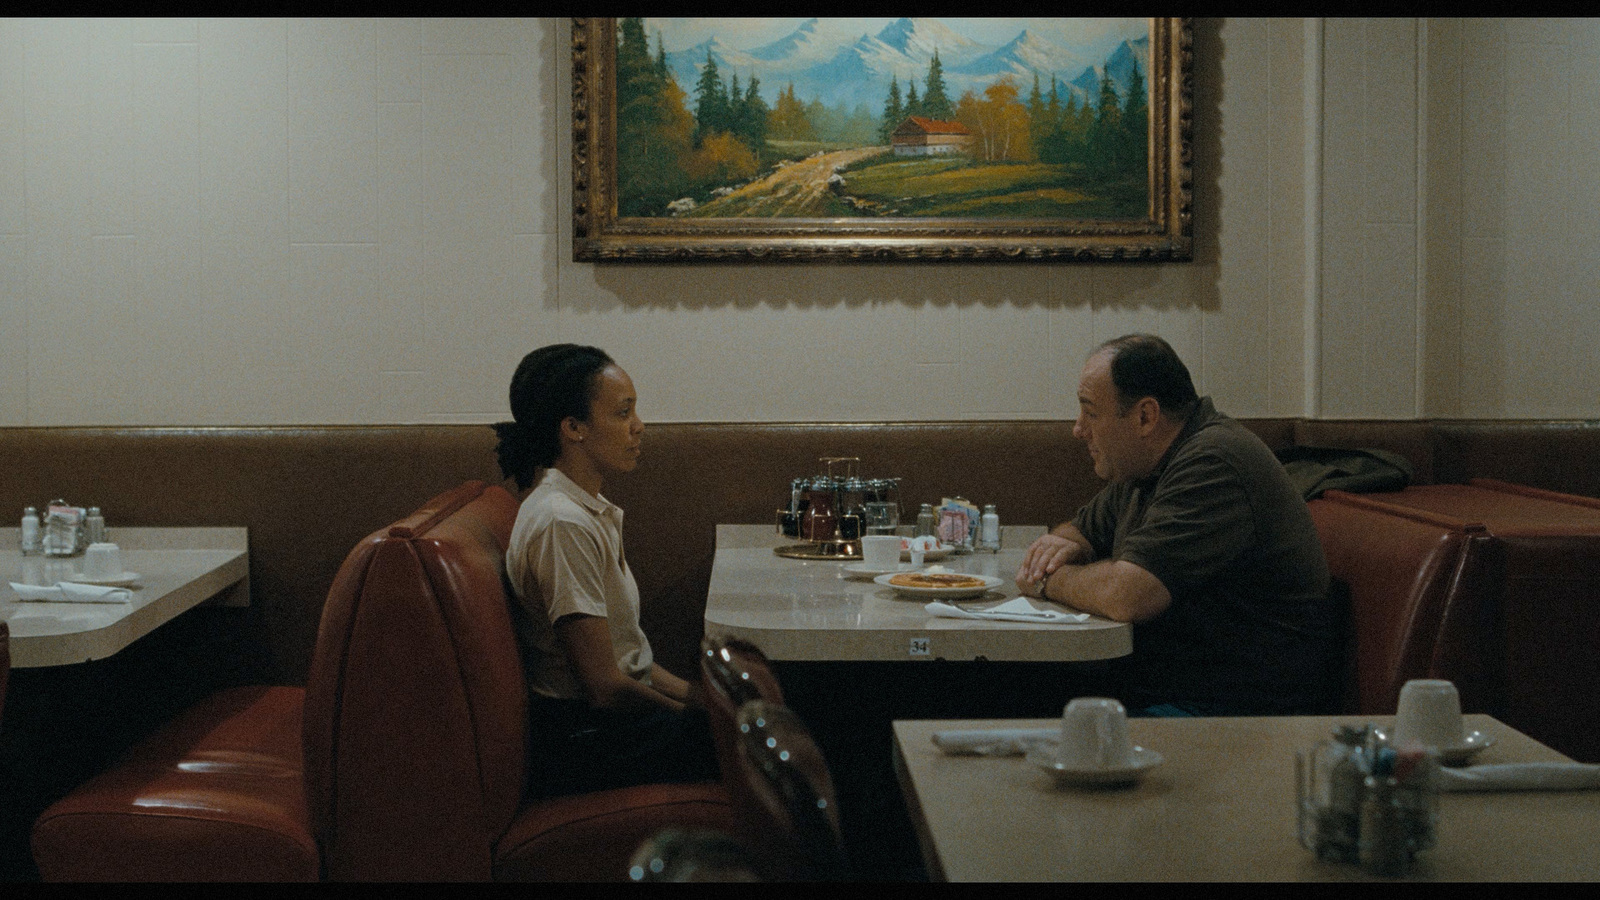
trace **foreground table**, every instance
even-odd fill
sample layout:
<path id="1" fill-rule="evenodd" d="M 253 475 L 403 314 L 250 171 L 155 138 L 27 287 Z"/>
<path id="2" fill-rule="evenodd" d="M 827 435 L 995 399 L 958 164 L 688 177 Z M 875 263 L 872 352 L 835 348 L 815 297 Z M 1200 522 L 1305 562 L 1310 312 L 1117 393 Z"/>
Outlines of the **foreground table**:
<path id="1" fill-rule="evenodd" d="M 720 524 L 704 622 L 708 633 L 742 638 L 757 644 L 772 660 L 827 661 L 967 660 L 1065 662 L 1111 659 L 1131 653 L 1131 627 L 1095 616 L 1085 623 L 1060 625 L 980 621 L 934 617 L 925 612 L 926 601 L 901 599 L 889 588 L 846 575 L 843 562 L 799 560 L 777 556 L 772 548 L 795 541 L 775 536 L 772 526 Z M 987 596 L 996 603 L 1019 595 L 1011 580 L 1029 543 L 1045 529 L 1013 526 L 1006 528 L 1003 552 L 950 556 L 938 562 L 951 570 L 1002 577 L 1004 583 Z"/>
<path id="2" fill-rule="evenodd" d="M 934 731 L 963 728 L 1055 727 L 1052 720 L 895 721 L 895 766 L 922 844 L 930 878 L 954 881 L 1342 880 L 1367 878 L 1357 867 L 1321 862 L 1297 843 L 1293 755 L 1327 736 L 1335 723 L 1369 721 L 1350 717 L 1287 717 L 1281 718 L 1136 719 L 1129 722 L 1133 742 L 1163 754 L 1166 762 L 1135 786 L 1109 789 L 1058 788 L 1050 777 L 1022 757 L 946 757 L 930 742 Z M 1437 847 L 1420 854 L 1413 880 L 1596 880 L 1600 875 L 1600 791 L 1555 792 L 1442 793 Z M 1497 739 L 1477 760 L 1484 763 L 1566 760 L 1562 755 L 1490 717 L 1473 714 L 1467 722 Z"/>
<path id="3" fill-rule="evenodd" d="M 12 666 L 20 668 L 68 665 L 109 657 L 182 613 L 214 597 L 226 605 L 249 605 L 247 532 L 246 528 L 109 528 L 107 538 L 120 545 L 123 568 L 141 575 L 130 603 L 21 602 L 8 583 L 50 584 L 81 572 L 83 558 L 22 557 L 18 549 L 17 528 L 0 530 L 0 615 L 10 626 Z"/>

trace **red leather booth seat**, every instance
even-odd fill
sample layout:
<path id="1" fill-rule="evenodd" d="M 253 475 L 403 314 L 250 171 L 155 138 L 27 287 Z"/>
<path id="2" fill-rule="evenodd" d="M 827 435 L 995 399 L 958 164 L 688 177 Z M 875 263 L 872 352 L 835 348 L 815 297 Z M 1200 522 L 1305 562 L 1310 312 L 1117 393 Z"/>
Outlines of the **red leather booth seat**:
<path id="1" fill-rule="evenodd" d="M 1504 656 L 1505 705 L 1502 720 L 1579 761 L 1600 763 L 1600 500 L 1488 479 L 1473 479 L 1468 484 L 1418 485 L 1399 492 L 1367 495 L 1370 501 L 1397 510 L 1433 515 L 1460 528 L 1480 528 L 1504 560 L 1491 587 L 1501 603 L 1503 642 L 1497 651 Z"/>
<path id="2" fill-rule="evenodd" d="M 1352 671 L 1346 676 L 1345 712 L 1366 715 L 1394 714 L 1403 683 L 1414 678 L 1445 678 L 1457 683 L 1466 711 L 1499 713 L 1504 673 L 1497 653 L 1498 595 L 1495 589 L 1499 558 L 1485 530 L 1445 518 L 1374 503 L 1365 496 L 1334 490 L 1309 503 L 1337 594 L 1348 593 Z"/>
<path id="3" fill-rule="evenodd" d="M 728 830 L 733 818 L 725 790 L 718 784 L 648 785 L 526 803 L 527 697 L 502 576 L 504 550 L 518 507 L 505 490 L 471 481 L 434 499 L 406 518 L 365 538 L 348 556 L 329 590 L 306 688 L 254 688 L 220 694 L 185 715 L 114 767 L 44 812 L 34 829 L 34 855 L 45 880 L 355 880 L 359 881 L 626 880 L 629 856 L 647 837 L 667 827 Z"/>
<path id="4" fill-rule="evenodd" d="M 518 502 L 502 488 L 471 482 L 435 498 L 417 512 L 360 543 L 337 574 L 324 611 L 307 687 L 305 725 L 307 798 L 312 825 L 323 848 L 326 877 L 332 880 L 626 880 L 628 859 L 640 843 L 664 827 L 726 828 L 733 814 L 720 784 L 650 785 L 526 804 L 523 797 L 528 719 L 525 684 L 502 575 L 504 554 L 517 513 Z"/>
<path id="5" fill-rule="evenodd" d="M 317 881 L 321 860 L 306 817 L 301 742 L 302 689 L 282 687 L 251 687 L 221 692 L 191 709 L 136 748 L 115 768 L 91 780 L 45 811 L 35 824 L 32 841 L 35 860 L 43 880 L 57 882 L 148 881 Z"/>

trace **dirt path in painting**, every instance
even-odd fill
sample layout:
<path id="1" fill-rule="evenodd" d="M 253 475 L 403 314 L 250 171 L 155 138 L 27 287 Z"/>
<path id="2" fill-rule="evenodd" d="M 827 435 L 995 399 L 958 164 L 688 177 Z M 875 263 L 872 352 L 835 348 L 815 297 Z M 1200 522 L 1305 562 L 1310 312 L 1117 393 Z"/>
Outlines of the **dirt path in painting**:
<path id="1" fill-rule="evenodd" d="M 812 217 L 828 215 L 827 199 L 829 178 L 838 170 L 860 160 L 883 152 L 887 148 L 875 146 L 822 153 L 785 165 L 769 176 L 740 188 L 729 195 L 704 204 L 694 211 L 694 216 L 775 218 L 786 217 Z"/>

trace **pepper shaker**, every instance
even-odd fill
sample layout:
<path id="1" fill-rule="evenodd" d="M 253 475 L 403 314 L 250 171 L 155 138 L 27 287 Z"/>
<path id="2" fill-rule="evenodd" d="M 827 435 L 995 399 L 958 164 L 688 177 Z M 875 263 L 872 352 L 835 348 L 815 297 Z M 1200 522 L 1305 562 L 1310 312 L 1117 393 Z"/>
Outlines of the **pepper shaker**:
<path id="1" fill-rule="evenodd" d="M 1374 774 L 1365 779 L 1365 794 L 1361 806 L 1359 854 L 1361 868 L 1371 874 L 1388 877 L 1402 876 L 1410 867 L 1413 857 L 1407 817 L 1399 802 L 1400 789 L 1396 778 L 1390 775 Z"/>
<path id="2" fill-rule="evenodd" d="M 1359 863 L 1360 813 L 1368 772 L 1366 744 L 1370 728 L 1342 725 L 1334 730 L 1331 738 L 1320 742 L 1307 754 L 1297 754 L 1297 797 L 1299 805 L 1301 844 L 1324 860 L 1349 863 Z"/>

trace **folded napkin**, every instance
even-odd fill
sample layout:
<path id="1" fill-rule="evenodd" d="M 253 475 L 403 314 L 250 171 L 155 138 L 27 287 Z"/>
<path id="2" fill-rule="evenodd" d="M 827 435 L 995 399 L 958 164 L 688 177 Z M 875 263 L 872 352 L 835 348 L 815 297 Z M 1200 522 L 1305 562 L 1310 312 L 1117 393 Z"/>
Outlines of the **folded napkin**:
<path id="1" fill-rule="evenodd" d="M 22 601 L 86 602 L 109 603 L 126 603 L 131 601 L 132 593 L 128 588 L 109 587 L 68 582 L 60 582 L 51 586 L 28 585 L 11 582 L 10 585 Z"/>
<path id="2" fill-rule="evenodd" d="M 932 736 L 932 740 L 944 753 L 954 755 L 978 755 L 995 756 L 1024 755 L 1032 746 L 1059 741 L 1059 728 L 1044 729 L 998 729 L 937 731 Z"/>
<path id="3" fill-rule="evenodd" d="M 936 616 L 975 619 L 984 619 L 1043 623 L 1080 623 L 1089 620 L 1088 614 L 1075 614 L 1052 610 L 1035 608 L 1026 597 L 1019 597 L 985 610 L 967 610 L 942 602 L 931 602 L 924 607 L 928 613 Z"/>
<path id="4" fill-rule="evenodd" d="M 1440 791 L 1580 790 L 1600 788 L 1600 765 L 1593 764 L 1550 762 L 1532 762 L 1473 766 L 1462 768 L 1440 767 L 1438 783 Z"/>

